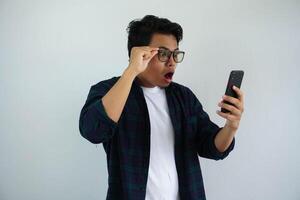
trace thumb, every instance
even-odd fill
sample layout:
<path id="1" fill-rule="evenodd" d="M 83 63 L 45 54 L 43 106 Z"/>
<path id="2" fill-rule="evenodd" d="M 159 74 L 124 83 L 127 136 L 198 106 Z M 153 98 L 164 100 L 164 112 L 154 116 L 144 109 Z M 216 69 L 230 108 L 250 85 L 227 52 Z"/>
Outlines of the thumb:
<path id="1" fill-rule="evenodd" d="M 146 54 L 143 56 L 144 60 L 145 61 L 149 61 L 156 55 L 158 51 L 151 51 L 150 53 Z"/>
<path id="2" fill-rule="evenodd" d="M 151 54 L 149 59 L 151 59 L 159 52 L 156 50 L 152 51 L 151 50 Z"/>

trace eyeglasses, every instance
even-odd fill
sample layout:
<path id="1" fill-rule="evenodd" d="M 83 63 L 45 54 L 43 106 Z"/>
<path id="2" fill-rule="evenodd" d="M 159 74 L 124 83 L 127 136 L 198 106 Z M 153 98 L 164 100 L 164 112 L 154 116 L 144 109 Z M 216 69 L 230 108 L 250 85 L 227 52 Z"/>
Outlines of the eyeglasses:
<path id="1" fill-rule="evenodd" d="M 167 49 L 159 49 L 158 52 L 158 59 L 162 62 L 166 62 L 170 59 L 171 55 L 172 55 L 175 62 L 178 63 L 182 62 L 184 57 L 185 53 L 184 51 L 174 50 L 176 51 L 171 51 Z"/>

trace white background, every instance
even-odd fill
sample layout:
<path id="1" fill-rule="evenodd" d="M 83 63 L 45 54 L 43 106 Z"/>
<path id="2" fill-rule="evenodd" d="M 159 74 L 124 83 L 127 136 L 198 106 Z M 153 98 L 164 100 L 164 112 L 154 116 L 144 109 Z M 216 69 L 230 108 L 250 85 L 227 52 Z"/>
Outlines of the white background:
<path id="1" fill-rule="evenodd" d="M 223 127 L 225 121 L 216 114 L 217 104 L 225 90 L 230 70 L 241 69 L 245 71 L 242 89 L 245 94 L 245 110 L 236 139 L 235 149 L 225 160 L 217 161 L 200 158 L 207 197 L 210 200 L 267 200 L 300 200 L 300 158 L 299 154 L 300 136 L 300 105 L 300 77 L 300 1 L 264 1 L 260 0 L 246 1 L 231 0 L 223 1 L 212 0 L 208 1 L 156 1 L 97 1 L 93 0 L 77 1 L 60 0 L 54 1 L 32 1 L 0 0 L 0 110 L 0 200 L 7 200 L 42 200 L 59 199 L 64 200 L 105 199 L 107 187 L 106 157 L 102 145 L 96 146 L 81 137 L 78 127 L 79 113 L 86 99 L 90 86 L 102 80 L 121 75 L 128 64 L 126 27 L 131 20 L 150 14 L 166 17 L 182 25 L 185 37 L 179 47 L 187 52 L 184 62 L 178 65 L 174 81 L 187 86 L 195 93 L 214 122 Z"/>

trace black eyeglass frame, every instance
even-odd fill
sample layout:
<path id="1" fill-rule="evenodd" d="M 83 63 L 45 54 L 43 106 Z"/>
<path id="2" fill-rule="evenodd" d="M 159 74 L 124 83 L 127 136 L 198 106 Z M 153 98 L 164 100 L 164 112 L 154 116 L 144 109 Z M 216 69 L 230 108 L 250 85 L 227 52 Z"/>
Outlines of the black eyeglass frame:
<path id="1" fill-rule="evenodd" d="M 168 49 L 166 49 L 162 48 L 158 50 L 158 55 L 157 53 L 158 58 L 161 62 L 165 62 L 169 61 L 170 57 L 172 56 L 174 61 L 177 63 L 181 63 L 183 61 L 185 54 L 185 52 L 183 51 L 181 51 L 177 49 L 173 51 L 171 51 Z M 160 54 L 163 50 L 164 52 L 167 51 L 168 53 L 168 57 L 167 55 L 168 59 L 166 60 L 162 60 L 160 56 Z M 175 60 L 175 54 L 174 54 L 175 52 L 180 53 L 182 53 L 183 54 L 182 59 L 178 62 L 176 58 Z"/>

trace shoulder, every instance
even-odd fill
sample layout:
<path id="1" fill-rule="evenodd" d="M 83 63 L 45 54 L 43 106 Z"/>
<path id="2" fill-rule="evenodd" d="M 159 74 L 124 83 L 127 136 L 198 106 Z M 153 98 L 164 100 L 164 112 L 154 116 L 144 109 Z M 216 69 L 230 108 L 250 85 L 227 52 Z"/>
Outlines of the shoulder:
<path id="1" fill-rule="evenodd" d="M 114 77 L 107 79 L 103 80 L 91 86 L 92 89 L 101 89 L 108 90 L 117 82 L 120 77 L 121 76 L 116 76 L 118 77 Z"/>
<path id="2" fill-rule="evenodd" d="M 88 95 L 88 99 L 98 98 L 103 96 L 110 90 L 120 77 L 114 77 L 100 81 L 97 83 L 90 86 L 90 90 Z"/>

